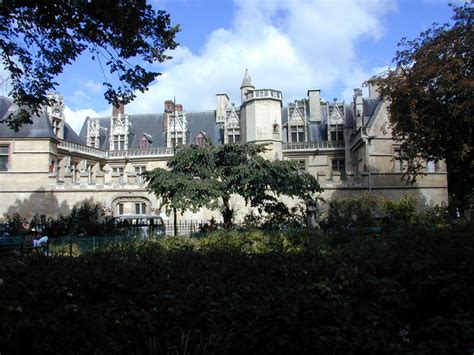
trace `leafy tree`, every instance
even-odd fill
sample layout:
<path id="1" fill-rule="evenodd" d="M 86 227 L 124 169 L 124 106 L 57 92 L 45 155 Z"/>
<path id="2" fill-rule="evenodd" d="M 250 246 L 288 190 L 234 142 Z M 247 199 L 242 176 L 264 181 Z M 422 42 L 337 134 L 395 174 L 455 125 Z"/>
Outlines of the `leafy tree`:
<path id="1" fill-rule="evenodd" d="M 233 194 L 240 195 L 248 205 L 260 208 L 271 202 L 277 201 L 277 196 L 281 194 L 306 199 L 321 191 L 319 184 L 310 174 L 300 172 L 294 163 L 287 161 L 272 161 L 265 159 L 262 155 L 266 150 L 265 146 L 248 144 L 229 144 L 220 146 L 209 145 L 205 147 L 194 145 L 182 147 L 168 163 L 168 170 L 160 168 L 155 169 L 144 174 L 145 179 L 148 183 L 147 189 L 162 198 L 163 204 L 170 208 L 175 208 L 182 211 L 189 209 L 195 211 L 202 207 L 213 209 L 221 208 L 225 227 L 231 226 L 233 211 L 230 205 L 230 199 Z"/>
<path id="2" fill-rule="evenodd" d="M 391 72 L 384 78 L 379 79 L 381 95 L 390 101 L 389 111 L 392 130 L 395 138 L 402 141 L 402 158 L 408 162 L 407 176 L 412 182 L 421 173 L 426 160 L 436 161 L 444 159 L 447 165 L 449 190 L 452 206 L 464 208 L 468 205 L 469 197 L 473 188 L 473 164 L 474 82 L 473 77 L 474 49 L 473 5 L 467 3 L 461 7 L 453 7 L 454 13 L 452 26 L 445 25 L 439 26 L 435 24 L 413 41 L 402 39 L 399 46 L 403 48 L 397 51 L 394 61 L 397 65 L 397 69 Z"/>
<path id="3" fill-rule="evenodd" d="M 31 113 L 38 114 L 45 104 L 50 103 L 46 95 L 56 87 L 55 77 L 62 72 L 64 67 L 73 61 L 85 50 L 89 50 L 93 60 L 98 60 L 100 67 L 106 66 L 112 74 L 116 75 L 121 83 L 116 88 L 104 78 L 106 90 L 104 95 L 108 102 L 116 105 L 120 102 L 127 103 L 133 99 L 137 90 L 143 93 L 159 73 L 147 70 L 134 62 L 144 61 L 150 63 L 164 61 L 171 58 L 165 51 L 176 48 L 174 38 L 179 26 L 171 27 L 169 14 L 164 11 L 156 11 L 143 0 L 133 1 L 117 0 L 95 1 L 0 1 L 0 53 L 2 64 L 9 73 L 12 86 L 10 94 L 18 105 L 22 107 L 19 112 L 7 118 L 9 125 L 16 129 L 24 123 L 30 123 Z"/>

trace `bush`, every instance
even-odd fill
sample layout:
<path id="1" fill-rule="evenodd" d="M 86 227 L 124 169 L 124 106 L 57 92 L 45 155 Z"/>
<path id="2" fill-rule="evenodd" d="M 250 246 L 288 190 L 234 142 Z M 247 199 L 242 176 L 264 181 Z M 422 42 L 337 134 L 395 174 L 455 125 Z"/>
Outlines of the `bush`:
<path id="1" fill-rule="evenodd" d="M 74 353 L 80 348 L 83 353 L 344 353 L 466 353 L 473 347 L 474 321 L 473 284 L 474 264 L 474 238 L 472 225 L 460 224 L 447 229 L 434 230 L 408 229 L 403 233 L 395 232 L 353 237 L 352 233 L 316 234 L 312 231 L 269 232 L 265 231 L 238 232 L 216 231 L 201 239 L 174 237 L 151 241 L 106 245 L 93 252 L 75 257 L 39 257 L 5 258 L 0 265 L 0 345 L 0 353 Z"/>

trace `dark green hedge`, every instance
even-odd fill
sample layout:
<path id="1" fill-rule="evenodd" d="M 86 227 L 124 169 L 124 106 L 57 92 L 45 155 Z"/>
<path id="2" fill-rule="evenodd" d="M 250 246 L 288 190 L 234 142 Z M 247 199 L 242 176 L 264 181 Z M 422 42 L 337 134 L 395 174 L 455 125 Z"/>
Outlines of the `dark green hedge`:
<path id="1" fill-rule="evenodd" d="M 472 226 L 465 225 L 436 230 L 408 229 L 403 233 L 384 235 L 356 235 L 338 234 L 327 236 L 303 233 L 267 234 L 259 232 L 215 234 L 201 240 L 175 239 L 108 248 L 78 257 L 35 257 L 0 259 L 0 353 L 95 353 L 371 353 L 467 353 L 474 348 L 474 242 Z"/>

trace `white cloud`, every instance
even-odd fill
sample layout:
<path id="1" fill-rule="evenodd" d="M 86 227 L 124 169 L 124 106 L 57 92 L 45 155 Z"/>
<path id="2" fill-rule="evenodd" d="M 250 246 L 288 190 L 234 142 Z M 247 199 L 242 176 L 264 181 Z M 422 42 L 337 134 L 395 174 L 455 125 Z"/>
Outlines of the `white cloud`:
<path id="1" fill-rule="evenodd" d="M 84 122 L 87 117 L 101 117 L 109 115 L 110 111 L 97 112 L 91 109 L 84 109 L 74 110 L 67 106 L 66 105 L 65 112 L 66 122 L 72 127 L 77 134 L 79 134 L 81 129 Z"/>
<path id="2" fill-rule="evenodd" d="M 346 98 L 352 97 L 352 88 L 359 86 L 373 74 L 359 66 L 356 51 L 357 41 L 364 38 L 380 39 L 384 32 L 382 20 L 384 15 L 395 8 L 392 0 L 341 0 L 337 1 L 323 0 L 298 0 L 290 1 L 268 0 L 236 0 L 233 25 L 228 29 L 220 28 L 211 33 L 206 44 L 199 54 L 193 53 L 184 46 L 178 47 L 172 54 L 175 58 L 163 66 L 165 75 L 161 76 L 148 92 L 141 94 L 127 108 L 127 112 L 162 112 L 164 100 L 176 98 L 177 102 L 183 103 L 186 110 L 215 109 L 215 93 L 227 92 L 236 105 L 240 104 L 239 88 L 245 69 L 249 70 L 256 88 L 274 88 L 283 92 L 285 102 L 305 96 L 308 89 L 319 88 L 323 91 L 341 87 L 339 94 Z"/>

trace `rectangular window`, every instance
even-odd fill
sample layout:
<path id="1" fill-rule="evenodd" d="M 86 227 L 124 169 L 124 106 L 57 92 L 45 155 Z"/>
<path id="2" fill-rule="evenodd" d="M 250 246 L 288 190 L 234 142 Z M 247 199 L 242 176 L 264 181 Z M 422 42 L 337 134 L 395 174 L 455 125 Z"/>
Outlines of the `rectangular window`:
<path id="1" fill-rule="evenodd" d="M 344 139 L 343 136 L 343 125 L 332 125 L 330 129 L 330 137 L 331 141 L 341 141 Z"/>
<path id="2" fill-rule="evenodd" d="M 138 183 L 143 183 L 144 181 L 143 177 L 144 176 L 140 175 L 146 171 L 146 167 L 144 166 L 135 166 L 135 172 L 137 175 L 137 177 L 136 178 Z"/>
<path id="3" fill-rule="evenodd" d="M 306 171 L 306 161 L 304 160 L 294 160 L 294 162 L 295 162 L 297 166 L 299 171 L 304 172 Z"/>
<path id="4" fill-rule="evenodd" d="M 345 160 L 343 159 L 333 159 L 332 162 L 332 172 L 339 172 L 342 179 L 345 175 Z"/>
<path id="5" fill-rule="evenodd" d="M 118 215 L 123 215 L 124 213 L 124 207 L 123 203 L 119 203 L 117 206 L 118 210 Z"/>
<path id="6" fill-rule="evenodd" d="M 240 130 L 238 129 L 232 128 L 234 129 L 228 129 L 228 143 L 235 143 L 240 142 Z"/>
<path id="7" fill-rule="evenodd" d="M 437 172 L 438 169 L 437 162 L 431 161 L 427 161 L 426 168 L 426 172 L 430 173 L 434 173 Z"/>
<path id="8" fill-rule="evenodd" d="M 2 145 L 4 146 L 0 146 L 0 171 L 8 171 L 9 164 L 9 146 L 7 145 Z"/>
<path id="9" fill-rule="evenodd" d="M 135 203 L 135 214 L 146 214 L 146 204 L 144 203 Z"/>
<path id="10" fill-rule="evenodd" d="M 114 135 L 114 150 L 124 150 L 125 148 L 125 135 Z"/>
<path id="11" fill-rule="evenodd" d="M 393 146 L 393 156 L 394 168 L 394 172 L 402 172 L 404 171 L 406 167 L 404 162 L 401 158 L 401 150 L 399 146 L 395 146 L 394 148 Z"/>
<path id="12" fill-rule="evenodd" d="M 124 168 L 122 167 L 114 167 L 113 170 L 114 173 L 118 174 L 119 178 L 119 184 L 124 184 Z"/>
<path id="13" fill-rule="evenodd" d="M 305 140 L 305 131 L 304 126 L 291 126 L 290 130 L 291 134 L 291 141 L 294 142 L 304 142 Z"/>

